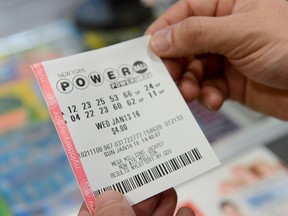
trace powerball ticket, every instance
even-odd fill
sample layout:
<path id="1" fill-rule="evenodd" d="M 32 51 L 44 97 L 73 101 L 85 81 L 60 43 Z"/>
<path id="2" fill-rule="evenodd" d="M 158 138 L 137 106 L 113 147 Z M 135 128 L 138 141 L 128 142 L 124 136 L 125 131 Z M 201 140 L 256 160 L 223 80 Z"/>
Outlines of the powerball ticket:
<path id="1" fill-rule="evenodd" d="M 92 211 L 97 196 L 107 190 L 115 190 L 123 193 L 131 204 L 135 204 L 165 190 L 188 180 L 218 165 L 219 161 L 206 139 L 160 58 L 149 49 L 150 35 L 139 38 L 104 48 L 86 52 L 71 56 L 35 64 L 31 66 L 36 76 L 52 118 L 88 208 Z"/>

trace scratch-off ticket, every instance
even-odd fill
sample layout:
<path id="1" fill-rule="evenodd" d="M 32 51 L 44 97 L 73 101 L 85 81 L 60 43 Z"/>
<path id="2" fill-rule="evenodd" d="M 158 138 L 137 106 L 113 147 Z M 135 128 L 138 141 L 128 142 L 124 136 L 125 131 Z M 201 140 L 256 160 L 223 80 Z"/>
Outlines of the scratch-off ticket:
<path id="1" fill-rule="evenodd" d="M 160 58 L 153 54 L 149 48 L 150 35 L 108 47 L 46 62 L 31 65 L 38 81 L 55 125 L 88 208 L 92 212 L 96 197 L 107 190 L 115 190 L 124 194 L 131 204 L 135 204 L 143 200 L 192 178 L 218 165 L 219 162 Z"/>

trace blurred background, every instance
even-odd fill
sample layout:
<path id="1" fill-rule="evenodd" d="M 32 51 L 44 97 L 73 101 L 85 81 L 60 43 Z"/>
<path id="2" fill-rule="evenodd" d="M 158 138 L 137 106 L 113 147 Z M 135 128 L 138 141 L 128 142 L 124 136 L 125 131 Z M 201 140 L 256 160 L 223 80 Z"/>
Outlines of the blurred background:
<path id="1" fill-rule="evenodd" d="M 0 0 L 0 216 L 7 216 L 17 215 L 24 216 L 76 215 L 79 208 L 83 201 L 68 161 L 43 100 L 40 90 L 30 69 L 31 64 L 106 46 L 137 37 L 142 35 L 149 24 L 175 2 L 174 0 L 58 0 Z M 223 164 L 229 164 L 236 156 L 245 158 L 245 154 L 252 148 L 265 148 L 274 155 L 277 161 L 285 166 L 288 161 L 288 123 L 255 113 L 233 102 L 226 102 L 223 108 L 218 112 L 210 112 L 195 102 L 188 105 Z M 179 194 L 179 205 L 183 203 L 197 211 L 197 216 L 210 215 L 196 206 L 206 205 L 194 200 L 192 205 L 194 179 L 187 184 L 177 187 Z M 279 180 L 269 181 L 269 185 L 278 184 L 281 180 L 281 187 L 288 187 L 286 182 L 288 178 L 285 173 Z M 280 196 L 273 194 L 274 200 L 280 200 L 284 207 L 288 204 L 288 193 Z M 258 197 L 265 192 L 261 190 L 253 195 Z M 261 157 L 267 156 L 267 161 L 271 158 L 269 153 Z M 232 199 L 243 199 L 240 195 Z M 284 215 L 280 212 L 271 215 Z M 201 187 L 205 195 L 205 186 Z"/>

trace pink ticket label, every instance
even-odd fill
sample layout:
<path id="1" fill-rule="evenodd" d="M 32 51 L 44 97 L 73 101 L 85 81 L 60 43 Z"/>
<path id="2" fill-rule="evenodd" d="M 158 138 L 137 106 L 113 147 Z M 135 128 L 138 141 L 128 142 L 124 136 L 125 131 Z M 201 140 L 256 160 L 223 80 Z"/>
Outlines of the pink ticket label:
<path id="1" fill-rule="evenodd" d="M 71 166 L 80 188 L 82 194 L 86 204 L 89 210 L 91 214 L 94 206 L 95 198 L 93 194 L 85 172 L 83 168 L 79 157 L 72 138 L 69 131 L 67 127 L 61 111 L 56 99 L 45 71 L 42 64 L 38 63 L 31 66 L 34 72 L 41 89 L 51 116 L 59 136 L 62 143 Z"/>

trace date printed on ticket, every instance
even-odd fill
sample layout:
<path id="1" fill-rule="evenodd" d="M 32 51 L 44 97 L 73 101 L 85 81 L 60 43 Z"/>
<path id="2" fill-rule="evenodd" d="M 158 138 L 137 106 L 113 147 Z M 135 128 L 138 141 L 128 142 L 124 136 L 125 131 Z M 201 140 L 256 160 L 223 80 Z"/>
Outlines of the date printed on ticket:
<path id="1" fill-rule="evenodd" d="M 78 183 L 84 199 L 91 213 L 97 196 L 108 190 L 115 190 L 123 193 L 132 205 L 201 174 L 210 169 L 219 165 L 219 161 L 198 125 L 161 59 L 149 49 L 150 35 L 103 48 L 36 64 L 31 66 L 36 76 L 56 128 Z"/>

